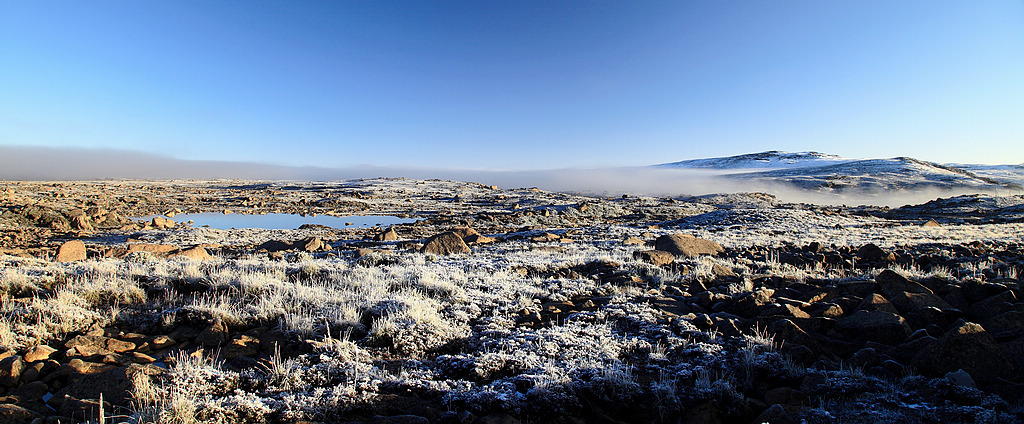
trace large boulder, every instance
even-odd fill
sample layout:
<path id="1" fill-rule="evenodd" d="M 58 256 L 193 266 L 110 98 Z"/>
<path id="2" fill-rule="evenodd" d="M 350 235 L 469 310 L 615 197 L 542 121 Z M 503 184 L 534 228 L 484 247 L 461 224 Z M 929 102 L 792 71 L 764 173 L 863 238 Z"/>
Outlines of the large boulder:
<path id="1" fill-rule="evenodd" d="M 459 254 L 468 253 L 471 251 L 469 247 L 456 232 L 448 231 L 430 237 L 425 241 L 421 251 L 424 253 L 428 253 L 440 255 Z"/>
<path id="2" fill-rule="evenodd" d="M 858 310 L 871 311 L 881 311 L 893 314 L 900 314 L 896 307 L 883 296 L 874 292 L 873 294 L 866 296 L 857 307 Z"/>
<path id="3" fill-rule="evenodd" d="M 859 259 L 870 262 L 881 261 L 895 261 L 895 255 L 887 251 L 872 243 L 870 243 L 861 247 L 857 250 L 856 255 Z"/>
<path id="4" fill-rule="evenodd" d="M 85 260 L 86 258 L 86 245 L 80 240 L 72 240 L 62 244 L 58 249 L 56 259 L 59 262 L 67 262 Z"/>
<path id="5" fill-rule="evenodd" d="M 962 369 L 967 372 L 978 382 L 992 382 L 998 378 L 1012 375 L 1012 366 L 994 340 L 980 324 L 960 321 L 959 324 L 947 331 L 944 335 L 915 355 L 911 365 L 926 375 L 939 376 Z"/>
<path id="6" fill-rule="evenodd" d="M 709 240 L 695 237 L 691 235 L 676 233 L 678 234 L 664 235 L 657 238 L 655 246 L 656 250 L 665 251 L 672 253 L 678 256 L 689 257 L 694 257 L 702 255 L 715 255 L 724 252 L 724 248 L 716 242 Z"/>

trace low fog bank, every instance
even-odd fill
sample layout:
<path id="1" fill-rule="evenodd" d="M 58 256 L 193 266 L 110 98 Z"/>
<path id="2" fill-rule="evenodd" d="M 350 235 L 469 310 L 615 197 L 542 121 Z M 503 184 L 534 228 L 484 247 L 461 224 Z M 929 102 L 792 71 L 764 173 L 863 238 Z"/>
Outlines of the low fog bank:
<path id="1" fill-rule="evenodd" d="M 535 186 L 547 190 L 597 196 L 619 196 L 624 194 L 663 197 L 678 197 L 722 193 L 741 193 L 756 192 L 772 194 L 784 203 L 805 203 L 823 205 L 867 205 L 897 207 L 912 204 L 919 204 L 938 198 L 977 193 L 1002 196 L 1021 193 L 1009 190 L 985 191 L 974 189 L 952 189 L 932 188 L 900 191 L 868 190 L 848 190 L 838 193 L 810 191 L 785 183 L 729 177 L 737 170 L 706 170 L 650 168 L 631 168 L 572 169 L 495 173 L 480 176 L 476 180 L 469 175 L 462 179 L 496 185 L 506 188 Z"/>
<path id="2" fill-rule="evenodd" d="M 773 194 L 784 202 L 830 205 L 873 205 L 894 207 L 922 203 L 937 198 L 979 192 L 975 190 L 944 190 L 938 189 L 892 192 L 845 192 L 841 194 L 811 192 L 786 184 L 727 177 L 737 170 L 724 171 L 644 167 L 513 171 L 469 170 L 433 168 L 361 166 L 342 168 L 295 167 L 239 162 L 182 160 L 156 155 L 129 151 L 69 148 L 48 148 L 0 146 L 0 180 L 15 180 L 188 179 L 228 179 L 324 181 L 359 178 L 392 177 L 470 181 L 507 188 L 537 187 L 546 190 L 596 196 L 642 195 L 664 197 L 674 197 L 720 193 L 759 192 Z M 994 192 L 986 194 L 1004 195 L 1020 193 Z"/>

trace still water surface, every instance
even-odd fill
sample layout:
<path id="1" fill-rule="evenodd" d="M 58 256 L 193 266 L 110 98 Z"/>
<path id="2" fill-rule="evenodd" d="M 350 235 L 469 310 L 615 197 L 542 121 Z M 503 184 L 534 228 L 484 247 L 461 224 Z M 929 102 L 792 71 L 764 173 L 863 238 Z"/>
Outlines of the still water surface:
<path id="1" fill-rule="evenodd" d="M 179 214 L 171 218 L 176 222 L 183 222 L 194 221 L 192 227 L 207 226 L 218 229 L 247 228 L 270 229 L 295 229 L 304 224 L 317 224 L 337 228 L 363 228 L 416 222 L 415 218 L 401 218 L 393 216 L 370 215 L 362 216 L 335 216 L 321 215 L 304 217 L 297 214 L 291 214 L 269 213 L 265 215 L 228 214 L 216 213 L 191 213 L 189 214 Z M 142 219 L 152 219 L 157 214 Z"/>

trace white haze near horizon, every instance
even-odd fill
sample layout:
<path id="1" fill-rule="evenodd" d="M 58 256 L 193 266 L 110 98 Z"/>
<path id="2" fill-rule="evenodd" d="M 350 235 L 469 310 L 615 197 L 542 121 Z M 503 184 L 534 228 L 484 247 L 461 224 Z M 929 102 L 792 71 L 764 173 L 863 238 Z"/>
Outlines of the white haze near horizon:
<path id="1" fill-rule="evenodd" d="M 619 196 L 624 194 L 663 197 L 673 197 L 722 193 L 761 192 L 774 195 L 784 202 L 830 205 L 873 205 L 894 207 L 925 202 L 936 198 L 979 192 L 975 190 L 946 190 L 936 189 L 894 192 L 845 192 L 841 195 L 808 191 L 785 184 L 735 179 L 726 176 L 743 170 L 716 170 L 638 167 L 509 171 L 363 166 L 339 168 L 293 167 L 252 163 L 186 160 L 129 151 L 73 148 L 45 148 L 0 146 L 0 180 L 42 181 L 125 179 L 226 179 L 323 181 L 383 177 L 469 181 L 506 188 L 536 187 L 546 190 L 596 196 Z"/>

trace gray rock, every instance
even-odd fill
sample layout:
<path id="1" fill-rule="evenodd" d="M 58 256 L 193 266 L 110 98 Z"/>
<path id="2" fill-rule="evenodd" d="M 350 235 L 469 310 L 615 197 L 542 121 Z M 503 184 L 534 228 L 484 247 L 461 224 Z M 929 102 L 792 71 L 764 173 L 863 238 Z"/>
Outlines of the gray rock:
<path id="1" fill-rule="evenodd" d="M 691 235 L 678 234 L 665 235 L 661 236 L 656 239 L 655 246 L 656 250 L 666 251 L 674 254 L 678 256 L 689 257 L 696 257 L 702 255 L 716 255 L 724 252 L 724 247 L 713 241 L 695 237 Z"/>

